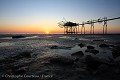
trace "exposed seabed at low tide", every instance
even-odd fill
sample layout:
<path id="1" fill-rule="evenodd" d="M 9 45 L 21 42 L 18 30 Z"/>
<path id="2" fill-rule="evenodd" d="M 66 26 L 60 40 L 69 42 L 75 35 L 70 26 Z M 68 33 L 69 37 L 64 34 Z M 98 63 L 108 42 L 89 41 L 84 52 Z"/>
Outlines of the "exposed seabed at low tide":
<path id="1" fill-rule="evenodd" d="M 105 36 L 99 35 L 89 36 L 91 35 L 85 36 L 76 35 L 78 36 L 55 35 L 40 35 L 42 36 L 36 35 L 32 35 L 32 37 L 30 36 L 19 38 L 12 39 L 12 37 L 11 36 L 3 37 L 0 38 L 0 69 L 1 67 L 0 74 L 0 79 L 3 80 L 12 80 L 16 79 L 21 80 L 27 80 L 31 79 L 40 80 L 87 80 L 119 80 L 120 76 L 120 65 L 119 63 L 120 59 L 118 54 L 119 52 L 119 42 L 115 39 L 119 37 L 118 36 L 114 38 L 111 36 Z M 113 53 L 115 54 L 113 57 Z"/>

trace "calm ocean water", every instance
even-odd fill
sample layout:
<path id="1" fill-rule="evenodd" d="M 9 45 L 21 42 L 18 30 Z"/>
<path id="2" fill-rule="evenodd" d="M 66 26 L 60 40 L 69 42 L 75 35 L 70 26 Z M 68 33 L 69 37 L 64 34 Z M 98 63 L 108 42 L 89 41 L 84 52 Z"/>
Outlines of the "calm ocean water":
<path id="1" fill-rule="evenodd" d="M 71 35 L 57 34 L 47 34 L 49 35 L 43 34 L 0 34 L 0 41 L 5 40 L 11 39 L 12 41 L 12 36 L 16 35 L 20 35 L 27 36 L 27 38 L 41 38 L 50 37 L 54 38 L 52 37 L 57 38 L 70 39 L 78 38 L 80 40 L 96 40 L 94 39 L 106 40 L 115 42 L 119 42 L 120 40 L 120 34 L 115 34 L 101 35 L 103 34 L 99 35 L 101 34 L 95 35 L 88 35 L 90 34 L 84 35 L 79 34 L 77 35 Z"/>

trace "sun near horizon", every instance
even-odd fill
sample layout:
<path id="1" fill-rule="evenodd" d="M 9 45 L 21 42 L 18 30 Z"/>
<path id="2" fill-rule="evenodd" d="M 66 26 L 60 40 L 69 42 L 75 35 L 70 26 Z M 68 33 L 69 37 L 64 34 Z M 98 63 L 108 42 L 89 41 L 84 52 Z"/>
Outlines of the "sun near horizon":
<path id="1" fill-rule="evenodd" d="M 95 20 L 101 17 L 107 17 L 109 18 L 120 17 L 120 10 L 119 6 L 120 0 L 113 0 L 109 1 L 105 0 L 90 0 L 92 1 L 84 0 L 0 0 L 0 33 L 32 33 L 51 34 L 63 33 L 64 29 L 59 27 L 57 23 L 63 20 L 66 21 L 70 21 L 78 23 L 82 23 L 82 21 L 88 21 L 92 19 L 96 19 Z M 113 21 L 109 21 L 108 24 L 108 33 L 120 33 L 120 20 L 117 20 Z M 102 33 L 103 24 L 95 24 L 95 33 Z M 90 25 L 85 25 L 86 30 L 86 34 L 90 32 Z M 78 27 L 81 29 L 81 26 Z M 65 17 L 65 19 L 62 18 Z"/>
<path id="2" fill-rule="evenodd" d="M 51 32 L 47 31 L 44 33 L 48 34 Z"/>

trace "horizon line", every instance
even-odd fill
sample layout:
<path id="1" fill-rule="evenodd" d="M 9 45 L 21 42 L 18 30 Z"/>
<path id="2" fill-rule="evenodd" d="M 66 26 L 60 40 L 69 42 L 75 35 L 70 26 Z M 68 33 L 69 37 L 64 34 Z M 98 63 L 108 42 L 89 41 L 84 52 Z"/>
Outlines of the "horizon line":
<path id="1" fill-rule="evenodd" d="M 104 33 L 96 33 L 92 34 L 88 33 L 84 34 L 78 33 L 78 34 L 64 34 L 66 35 L 81 35 L 79 34 L 83 35 L 95 35 L 93 34 L 98 35 L 96 34 L 100 35 L 98 34 L 102 35 Z M 45 33 L 15 33 L 17 32 L 13 33 L 15 32 L 11 33 L 1 33 L 0 31 L 0 34 L 47 34 Z M 63 34 L 65 33 L 50 33 L 46 35 L 53 34 Z M 106 34 L 103 35 L 112 34 L 120 34 L 120 33 L 108 33 Z"/>

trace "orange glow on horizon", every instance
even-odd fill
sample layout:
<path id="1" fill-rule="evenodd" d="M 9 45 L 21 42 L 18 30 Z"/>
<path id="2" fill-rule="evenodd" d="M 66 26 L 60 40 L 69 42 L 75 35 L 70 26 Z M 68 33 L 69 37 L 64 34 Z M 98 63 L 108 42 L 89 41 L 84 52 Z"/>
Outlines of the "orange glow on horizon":
<path id="1" fill-rule="evenodd" d="M 0 33 L 44 33 L 42 34 L 47 33 L 53 34 L 56 33 L 63 33 L 63 28 L 61 28 L 57 26 L 53 27 L 55 26 L 51 27 L 47 27 L 47 26 L 42 27 L 41 25 L 0 25 Z"/>
<path id="2" fill-rule="evenodd" d="M 60 34 L 58 33 L 64 33 L 64 28 L 60 28 L 60 27 L 56 25 L 53 26 L 49 25 L 51 26 L 46 25 L 48 26 L 40 25 L 0 25 L 0 33 L 33 33 L 48 34 L 58 34 L 56 33 Z M 120 30 L 118 29 L 119 27 L 120 26 L 112 27 L 112 25 L 109 25 L 108 28 L 108 33 L 120 33 Z M 103 29 L 102 25 L 95 25 L 99 27 L 95 27 L 95 33 L 102 33 Z M 90 26 L 89 25 L 84 27 L 86 27 L 86 33 L 89 34 L 90 32 Z M 80 25 L 79 30 L 79 35 L 80 33 L 81 29 L 80 31 L 81 27 Z"/>
<path id="3" fill-rule="evenodd" d="M 47 31 L 44 33 L 48 34 L 51 33 Z"/>

